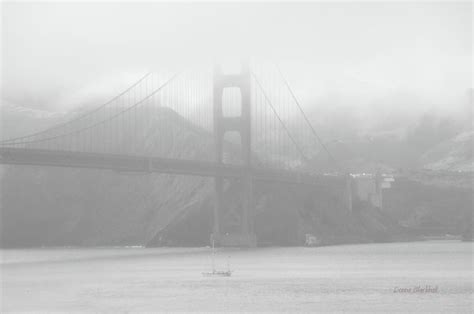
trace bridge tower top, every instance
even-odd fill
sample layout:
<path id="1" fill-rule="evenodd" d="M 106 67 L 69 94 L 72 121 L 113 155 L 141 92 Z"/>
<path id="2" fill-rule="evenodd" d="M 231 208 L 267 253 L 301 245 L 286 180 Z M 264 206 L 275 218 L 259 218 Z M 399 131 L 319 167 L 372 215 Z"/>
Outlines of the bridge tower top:
<path id="1" fill-rule="evenodd" d="M 214 131 L 216 150 L 216 162 L 223 163 L 223 145 L 226 132 L 236 132 L 240 135 L 241 153 L 242 164 L 249 167 L 251 163 L 251 100 L 250 70 L 248 62 L 242 62 L 240 73 L 234 74 L 224 74 L 220 65 L 214 66 L 213 87 L 214 109 Z M 226 116 L 223 109 L 224 105 L 223 99 L 225 88 L 237 88 L 240 92 L 240 115 L 234 116 Z"/>

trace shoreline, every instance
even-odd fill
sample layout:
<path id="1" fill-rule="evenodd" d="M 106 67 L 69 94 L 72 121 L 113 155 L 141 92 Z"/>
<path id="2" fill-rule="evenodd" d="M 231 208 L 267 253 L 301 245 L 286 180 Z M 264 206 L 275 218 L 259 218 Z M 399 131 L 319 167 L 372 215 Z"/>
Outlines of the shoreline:
<path id="1" fill-rule="evenodd" d="M 244 250 L 251 250 L 271 248 L 307 248 L 330 247 L 361 245 L 380 244 L 403 243 L 416 243 L 436 241 L 457 242 L 472 242 L 472 240 L 467 240 L 463 239 L 462 235 L 447 235 L 445 236 L 420 236 L 415 238 L 403 237 L 396 238 L 391 241 L 378 241 L 344 242 L 310 246 L 311 245 L 261 245 L 253 248 L 237 247 L 219 247 L 219 249 Z M 145 249 L 149 250 L 158 249 L 193 249 L 197 250 L 210 247 L 209 245 L 205 246 L 158 246 L 154 247 L 135 245 L 129 245 L 119 246 L 116 245 L 112 246 L 48 246 L 26 247 L 0 247 L 0 251 L 27 250 L 83 250 L 92 249 L 99 250 L 103 249 L 106 250 L 115 249 L 136 250 Z"/>

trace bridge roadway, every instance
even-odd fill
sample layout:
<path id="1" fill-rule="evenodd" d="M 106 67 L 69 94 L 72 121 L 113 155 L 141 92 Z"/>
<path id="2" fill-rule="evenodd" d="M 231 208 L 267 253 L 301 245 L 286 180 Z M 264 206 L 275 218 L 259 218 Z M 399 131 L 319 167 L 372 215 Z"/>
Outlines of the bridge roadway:
<path id="1" fill-rule="evenodd" d="M 131 172 L 160 173 L 212 177 L 242 178 L 250 172 L 254 180 L 295 184 L 312 185 L 322 187 L 340 187 L 346 180 L 346 176 L 324 175 L 314 175 L 280 169 L 279 170 L 253 167 L 250 168 L 238 165 L 232 165 L 206 161 L 182 160 L 156 157 L 114 154 L 64 151 L 24 148 L 0 147 L 0 164 L 80 168 L 112 170 L 122 172 Z"/>

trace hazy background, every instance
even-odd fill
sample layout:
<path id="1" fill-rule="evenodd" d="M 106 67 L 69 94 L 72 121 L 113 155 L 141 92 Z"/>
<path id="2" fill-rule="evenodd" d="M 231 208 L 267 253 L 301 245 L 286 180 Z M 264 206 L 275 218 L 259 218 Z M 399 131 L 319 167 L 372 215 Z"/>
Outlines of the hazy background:
<path id="1" fill-rule="evenodd" d="M 354 215 L 329 204 L 328 195 L 311 194 L 315 201 L 308 205 L 299 191 L 292 191 L 283 186 L 257 188 L 264 201 L 258 208 L 257 228 L 260 241 L 277 245 L 301 244 L 307 232 L 320 236 L 327 244 L 396 240 L 398 235 L 461 235 L 473 229 L 465 224 L 472 221 L 472 175 L 474 171 L 474 133 L 472 129 L 472 6 L 471 2 L 433 3 L 424 1 L 395 3 L 355 2 L 332 3 L 239 4 L 91 3 L 30 3 L 2 4 L 2 105 L 1 138 L 25 135 L 68 120 L 78 111 L 94 108 L 129 86 L 147 71 L 165 72 L 221 60 L 237 60 L 248 56 L 278 62 L 327 148 L 343 170 L 337 169 L 319 143 L 304 137 L 299 138 L 310 158 L 302 163 L 301 156 L 275 156 L 312 173 L 350 172 L 354 174 L 384 172 L 398 177 L 395 184 L 384 192 L 384 208 L 380 209 L 363 198 L 354 203 Z M 210 228 L 213 188 L 211 180 L 163 175 L 132 176 L 119 173 L 76 169 L 13 167 L 1 167 L 2 186 L 1 205 L 6 246 L 109 245 L 208 245 Z M 146 124 L 138 118 L 140 139 L 127 135 L 129 129 L 122 127 L 118 130 L 124 148 L 137 153 L 154 146 L 150 154 L 157 156 L 168 151 L 157 147 L 161 140 L 171 142 L 183 159 L 202 155 L 211 160 L 212 134 L 198 135 L 175 112 L 159 111 L 165 123 Z M 293 123 L 294 135 L 308 131 L 306 124 Z M 228 198 L 228 204 L 238 204 L 238 199 Z M 240 195 L 236 186 L 228 195 Z M 180 130 L 171 136 L 166 135 L 168 130 Z M 268 135 L 254 132 L 259 140 Z M 93 141 L 98 147 L 101 142 L 98 135 Z"/>
<path id="2" fill-rule="evenodd" d="M 399 109 L 418 112 L 430 108 L 451 111 L 468 102 L 472 68 L 472 5 L 468 1 L 459 3 L 369 3 L 348 2 L 344 3 L 258 4 L 238 3 L 217 4 L 181 3 L 177 4 L 157 3 L 2 3 L 2 99 L 22 106 L 52 110 L 63 110 L 79 105 L 89 98 L 109 97 L 135 80 L 145 70 L 173 69 L 191 64 L 250 56 L 273 60 L 279 63 L 305 106 L 318 107 L 344 105 L 371 112 Z"/>
<path id="3" fill-rule="evenodd" d="M 397 3 L 353 2 L 326 2 L 306 3 L 154 3 L 150 2 L 136 3 L 3 3 L 2 8 L 2 138 L 24 135 L 55 124 L 65 119 L 72 110 L 87 110 L 111 98 L 133 83 L 147 71 L 168 72 L 191 66 L 226 61 L 237 62 L 244 56 L 278 63 L 315 127 L 338 159 L 348 160 L 353 171 L 362 171 L 383 165 L 391 168 L 436 167 L 446 169 L 474 169 L 472 146 L 474 135 L 472 131 L 472 26 L 473 8 L 471 2 L 401 2 Z M 319 161 L 312 167 L 324 168 Z"/>

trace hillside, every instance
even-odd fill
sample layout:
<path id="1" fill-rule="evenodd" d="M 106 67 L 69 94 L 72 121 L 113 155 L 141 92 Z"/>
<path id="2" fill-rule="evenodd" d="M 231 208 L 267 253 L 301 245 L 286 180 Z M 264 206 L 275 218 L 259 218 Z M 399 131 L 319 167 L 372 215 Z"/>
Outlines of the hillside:
<path id="1" fill-rule="evenodd" d="M 473 155 L 474 145 L 474 131 L 469 132 L 464 132 L 459 134 L 454 137 L 440 143 L 429 150 L 421 156 L 419 162 L 425 169 L 445 171 L 470 172 L 474 172 L 474 159 Z"/>
<path id="2" fill-rule="evenodd" d="M 176 177 L 167 175 L 151 174 L 125 173 L 81 169 L 25 167 L 4 166 L 1 173 L 2 187 L 1 211 L 2 215 L 2 242 L 7 246 L 26 245 L 144 245 L 153 238 L 158 231 L 164 228 L 184 211 L 188 211 L 203 206 L 210 194 L 210 180 L 197 177 Z M 148 135 L 140 146 L 134 139 L 123 136 L 122 141 L 128 142 L 127 147 L 135 152 L 146 151 L 162 155 L 164 149 L 168 156 L 181 157 L 177 155 L 201 158 L 211 158 L 212 150 L 207 148 L 211 143 L 211 137 L 202 137 L 203 131 L 198 132 L 173 112 L 163 109 L 157 120 L 168 123 L 156 123 L 142 126 L 142 132 Z M 173 136 L 166 141 L 155 141 L 160 133 L 170 134 L 170 125 Z M 97 138 L 98 143 L 102 142 Z"/>
<path id="3" fill-rule="evenodd" d="M 2 166 L 1 171 L 1 191 L 2 247 L 85 245 L 89 246 L 122 245 L 207 245 L 212 224 L 213 192 L 213 180 L 207 178 L 164 175 L 160 174 L 145 174 L 79 169 Z M 303 245 L 306 232 L 315 234 L 326 244 L 336 243 L 384 241 L 390 239 L 390 235 L 399 231 L 398 224 L 367 204 L 359 204 L 353 215 L 348 213 L 326 193 L 278 184 L 256 186 L 256 229 L 260 244 Z M 208 160 L 213 158 L 213 138 L 207 132 L 192 125 L 170 110 L 162 108 L 156 115 L 156 121 L 140 124 L 139 131 L 141 142 L 124 134 L 118 134 L 121 141 L 118 145 L 131 149 L 135 153 L 144 153 L 160 156 Z M 230 206 L 238 206 L 239 184 L 231 182 L 226 188 L 226 203 Z M 13 122 L 13 118 L 4 116 L 5 120 Z M 101 142 L 100 137 L 96 137 L 97 145 Z M 230 143 L 226 149 L 233 149 Z"/>

